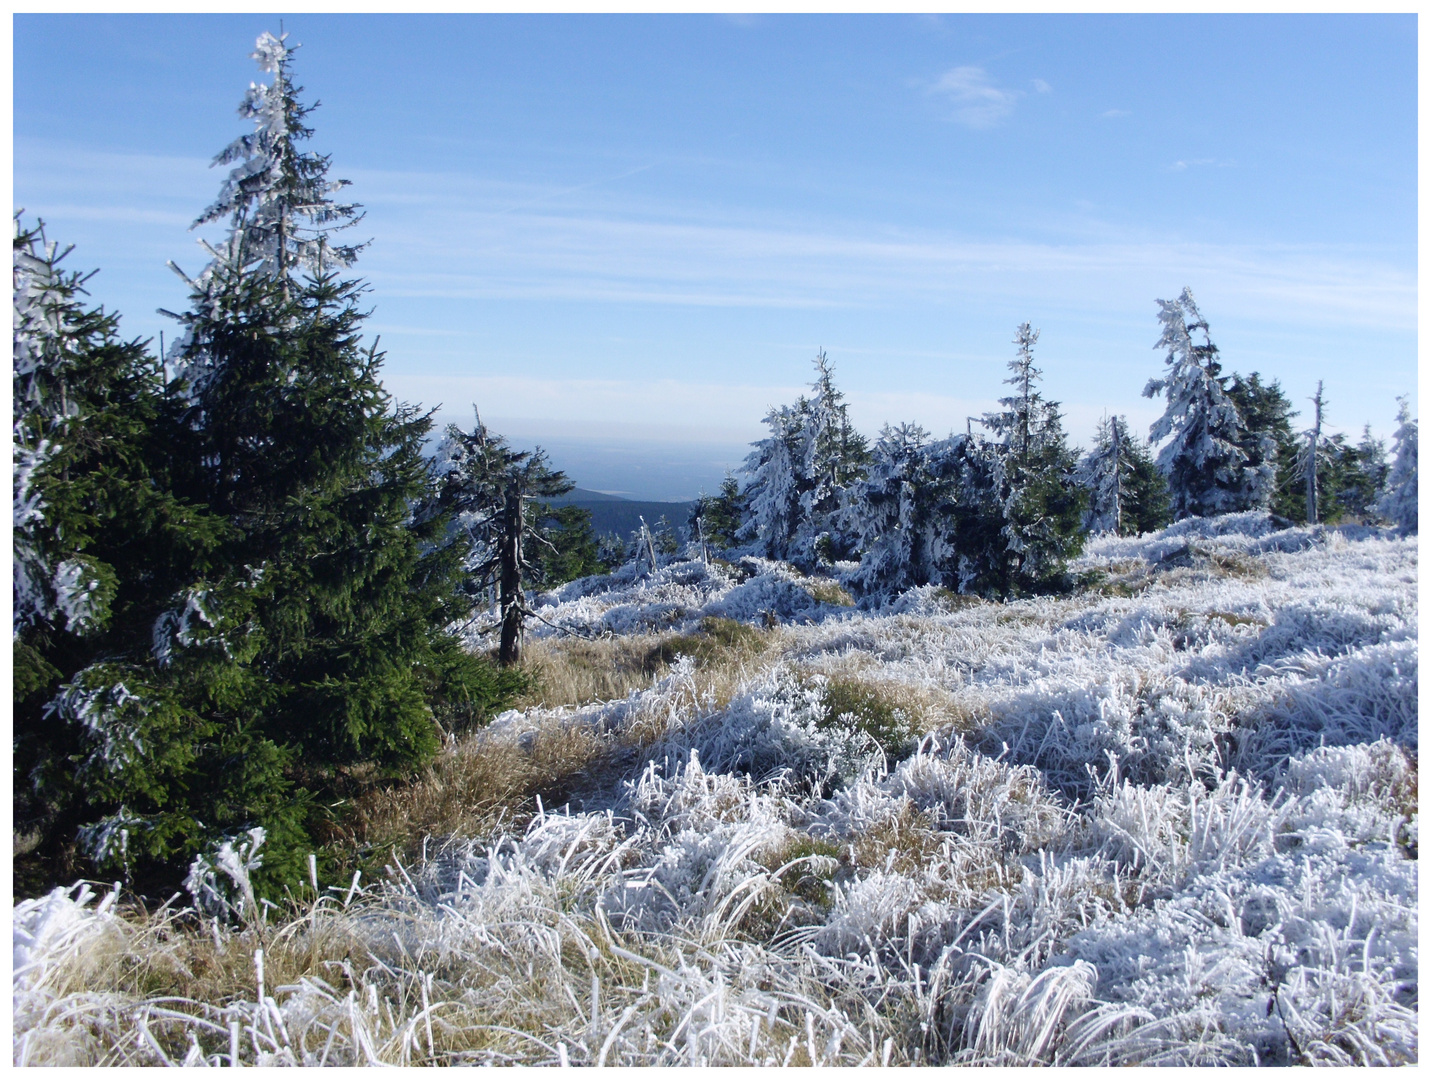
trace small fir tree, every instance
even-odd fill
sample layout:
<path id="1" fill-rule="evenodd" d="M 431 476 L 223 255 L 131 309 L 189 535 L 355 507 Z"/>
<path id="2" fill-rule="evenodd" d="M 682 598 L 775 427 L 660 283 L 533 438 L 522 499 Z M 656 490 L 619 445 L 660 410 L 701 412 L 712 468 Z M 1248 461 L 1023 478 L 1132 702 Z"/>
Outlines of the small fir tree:
<path id="1" fill-rule="evenodd" d="M 1237 411 L 1241 427 L 1237 445 L 1246 457 L 1246 468 L 1254 476 L 1254 488 L 1248 508 L 1265 508 L 1288 519 L 1300 519 L 1304 514 L 1305 477 L 1298 472 L 1297 458 L 1302 446 L 1291 428 L 1291 419 L 1297 415 L 1277 380 L 1263 384 L 1259 373 L 1254 371 L 1247 377 L 1234 373 L 1227 387 L 1227 394 Z"/>
<path id="2" fill-rule="evenodd" d="M 1088 493 L 1088 507 L 1084 514 L 1083 527 L 1088 533 L 1113 533 L 1117 535 L 1136 535 L 1159 528 L 1167 523 L 1167 485 L 1146 448 L 1127 427 L 1126 417 L 1104 417 L 1096 432 L 1094 445 L 1079 466 L 1078 480 Z"/>
<path id="3" fill-rule="evenodd" d="M 867 441 L 853 428 L 844 396 L 833 383 L 833 367 L 822 348 L 815 357 L 816 378 L 813 384 L 804 433 L 805 481 L 801 495 L 802 526 L 799 539 L 799 557 L 803 563 L 832 562 L 851 553 L 852 543 L 839 529 L 838 514 L 844 490 L 863 477 L 871 459 Z"/>
<path id="4" fill-rule="evenodd" d="M 721 551 L 735 547 L 745 505 L 738 481 L 734 475 L 727 473 L 716 495 L 701 494 L 693 504 L 688 522 L 688 531 L 692 537 L 702 539 L 710 551 Z"/>
<path id="5" fill-rule="evenodd" d="M 1154 348 L 1166 348 L 1168 371 L 1163 378 L 1149 380 L 1143 396 L 1165 395 L 1167 406 L 1164 415 L 1153 424 L 1150 434 L 1153 441 L 1169 440 L 1159 453 L 1159 465 L 1167 476 L 1175 518 L 1212 515 L 1251 509 L 1266 486 L 1262 474 L 1248 470 L 1248 456 L 1238 445 L 1246 436 L 1235 405 L 1222 384 L 1216 346 L 1211 342 L 1207 325 L 1196 306 L 1190 289 L 1185 288 L 1177 301 L 1158 301 L 1163 332 Z M 1202 344 L 1195 343 L 1193 334 L 1202 332 Z"/>
<path id="6" fill-rule="evenodd" d="M 582 507 L 570 505 L 555 506 L 539 502 L 534 513 L 543 543 L 534 546 L 531 556 L 534 582 L 545 588 L 552 588 L 579 578 L 607 572 L 612 567 L 602 560 L 600 546 L 594 531 L 590 511 Z"/>
<path id="7" fill-rule="evenodd" d="M 1002 512 L 1002 551 L 988 559 L 990 575 L 984 587 L 1005 595 L 1019 595 L 1052 587 L 1061 577 L 1066 559 L 1075 556 L 1082 546 L 1081 523 L 1084 496 L 1075 479 L 1076 458 L 1063 433 L 1057 403 L 1046 401 L 1036 387 L 1042 373 L 1033 365 L 1033 349 L 1039 334 L 1026 322 L 1016 332 L 1017 355 L 1009 364 L 1012 375 L 1006 381 L 1016 392 L 999 400 L 1005 409 L 985 416 L 984 425 L 1002 437 L 998 445 L 997 464 L 989 478 Z"/>
<path id="8" fill-rule="evenodd" d="M 1084 515 L 1084 529 L 1091 534 L 1110 533 L 1122 535 L 1128 466 L 1125 448 L 1128 436 L 1126 425 L 1120 417 L 1105 415 L 1095 433 L 1094 446 L 1080 463 L 1078 479 L 1088 492 L 1088 505 Z"/>
<path id="9" fill-rule="evenodd" d="M 451 514 L 466 548 L 464 592 L 471 603 L 478 603 L 484 595 L 495 598 L 500 614 L 499 662 L 506 668 L 519 661 L 522 632 L 529 612 L 524 587 L 541 581 L 542 568 L 534 549 L 543 547 L 547 556 L 558 553 L 541 526 L 541 512 L 535 508 L 541 500 L 568 493 L 575 486 L 562 472 L 551 469 L 543 451 L 514 451 L 501 436 L 490 433 L 478 415 L 471 433 L 451 424 L 436 454 L 435 472 L 440 486 L 436 499 L 437 510 Z"/>
<path id="10" fill-rule="evenodd" d="M 750 478 L 744 491 L 745 514 L 737 539 L 753 542 L 766 558 L 777 559 L 790 558 L 803 519 L 801 501 L 803 476 L 805 426 L 809 403 L 802 397 L 796 405 L 773 407 L 763 421 L 771 433 L 753 444 L 755 448 L 747 458 L 744 470 Z"/>
<path id="11" fill-rule="evenodd" d="M 903 424 L 896 427 L 885 426 L 874 447 L 865 476 L 846 489 L 842 525 L 855 540 L 863 554 L 851 581 L 868 597 L 891 596 L 912 587 L 933 583 L 942 584 L 951 578 L 956 557 L 955 506 L 959 493 L 962 438 L 930 442 L 926 431 L 917 425 Z"/>
<path id="12" fill-rule="evenodd" d="M 1324 488 L 1330 493 L 1340 516 L 1364 522 L 1376 515 L 1376 502 L 1389 471 L 1385 458 L 1385 444 L 1372 436 L 1369 425 L 1365 425 L 1361 440 L 1354 446 L 1348 443 L 1340 436 L 1333 436 L 1333 467 Z"/>
<path id="13" fill-rule="evenodd" d="M 852 426 L 842 393 L 834 386 L 832 366 L 822 349 L 815 358 L 816 375 L 811 398 L 801 397 L 795 405 L 772 409 L 765 420 L 772 434 L 757 443 L 745 466 L 751 479 L 745 491 L 746 515 L 739 537 L 756 542 L 767 557 L 789 559 L 805 567 L 843 557 L 850 553 L 850 539 L 839 533 L 839 511 L 843 489 L 861 477 L 870 457 L 867 443 Z"/>
<path id="14" fill-rule="evenodd" d="M 1417 466 L 1418 422 L 1410 416 L 1408 396 L 1399 396 L 1398 400 L 1397 429 L 1393 436 L 1394 459 L 1388 474 L 1385 488 L 1377 506 L 1379 513 L 1404 533 L 1414 533 L 1418 531 Z"/>
<path id="15" fill-rule="evenodd" d="M 1158 467 L 1147 445 L 1130 432 L 1127 444 L 1130 468 L 1124 503 L 1124 524 L 1128 535 L 1139 535 L 1165 528 L 1172 519 L 1167 479 Z"/>

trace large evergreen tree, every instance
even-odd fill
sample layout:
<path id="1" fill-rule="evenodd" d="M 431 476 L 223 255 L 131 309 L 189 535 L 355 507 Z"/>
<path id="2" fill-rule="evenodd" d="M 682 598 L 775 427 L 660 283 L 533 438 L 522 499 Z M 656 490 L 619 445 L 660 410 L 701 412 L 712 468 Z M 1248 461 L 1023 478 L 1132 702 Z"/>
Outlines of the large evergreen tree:
<path id="1" fill-rule="evenodd" d="M 78 859 L 125 862 L 132 832 L 138 852 L 168 828 L 153 815 L 141 822 L 139 802 L 163 811 L 175 769 L 182 771 L 189 752 L 168 745 L 177 716 L 165 691 L 154 691 L 149 683 L 168 681 L 147 662 L 154 644 L 150 629 L 172 598 L 219 563 L 218 547 L 231 531 L 223 520 L 173 495 L 167 471 L 181 434 L 166 409 L 161 366 L 141 342 L 120 339 L 118 317 L 83 302 L 85 275 L 62 271 L 56 246 L 45 243 L 41 228 L 24 229 L 17 219 L 14 253 L 14 678 L 14 806 L 17 831 L 30 837 L 15 870 L 23 886 L 40 887 L 85 871 Z M 125 768 L 140 799 L 114 797 L 113 776 Z"/>
<path id="2" fill-rule="evenodd" d="M 1176 301 L 1159 300 L 1162 333 L 1154 348 L 1167 348 L 1167 374 L 1149 381 L 1143 395 L 1152 398 L 1163 392 L 1167 403 L 1165 414 L 1153 424 L 1150 433 L 1153 442 L 1169 439 L 1159 454 L 1159 464 L 1168 478 L 1174 517 L 1205 516 L 1251 509 L 1270 486 L 1270 477 L 1248 467 L 1248 457 L 1239 444 L 1246 435 L 1235 404 L 1223 386 L 1217 348 L 1210 340 L 1208 326 L 1198 310 L 1190 289 L 1186 288 Z M 1192 336 L 1200 331 L 1204 340 L 1199 345 Z"/>
<path id="3" fill-rule="evenodd" d="M 71 820 L 96 867 L 129 867 L 139 878 L 170 888 L 190 860 L 255 827 L 268 833 L 260 882 L 272 887 L 297 874 L 319 813 L 315 796 L 332 790 L 354 766 L 379 777 L 399 775 L 424 761 L 438 745 L 439 727 L 481 718 L 511 687 L 446 631 L 465 611 L 456 601 L 463 551 L 440 513 L 421 513 L 432 482 L 422 447 L 431 421 L 388 397 L 379 380 L 382 354 L 361 342 L 363 285 L 336 276 L 357 250 L 329 243 L 327 231 L 354 220 L 356 208 L 328 203 L 327 159 L 299 152 L 294 143 L 307 136 L 282 40 L 263 35 L 254 56 L 275 81 L 250 90 L 244 106 L 257 130 L 218 159 L 241 160 L 215 206 L 230 216 L 230 234 L 193 285 L 184 333 L 173 354 L 179 375 L 166 393 L 158 392 L 157 364 L 131 359 L 128 368 L 149 381 L 142 446 L 162 462 L 116 502 L 146 525 L 127 538 L 115 602 L 128 605 L 102 647 L 67 657 L 45 710 L 61 722 L 49 738 L 74 744 L 37 765 L 42 785 L 72 775 Z M 85 470 L 108 484 L 113 473 L 96 463 Z M 127 450 L 123 461 L 144 463 L 144 455 Z"/>

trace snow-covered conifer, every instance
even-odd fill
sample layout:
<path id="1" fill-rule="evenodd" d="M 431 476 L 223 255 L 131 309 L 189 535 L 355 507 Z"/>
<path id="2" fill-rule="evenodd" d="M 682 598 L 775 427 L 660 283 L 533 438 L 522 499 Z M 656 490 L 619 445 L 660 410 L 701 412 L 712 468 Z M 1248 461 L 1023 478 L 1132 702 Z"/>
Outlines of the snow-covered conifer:
<path id="1" fill-rule="evenodd" d="M 434 471 L 439 485 L 434 508 L 453 514 L 463 550 L 464 591 L 474 604 L 485 594 L 495 596 L 501 613 L 500 657 L 507 666 L 519 660 L 522 631 L 527 612 L 524 586 L 539 579 L 540 565 L 527 554 L 533 546 L 553 547 L 541 526 L 540 515 L 533 504 L 540 499 L 565 494 L 574 486 L 564 473 L 551 469 L 543 451 L 514 451 L 502 437 L 489 432 L 474 408 L 475 424 L 471 433 L 451 424 L 436 452 Z"/>
<path id="2" fill-rule="evenodd" d="M 1079 533 L 1083 495 L 1075 480 L 1076 457 L 1067 445 L 1057 404 L 1045 400 L 1036 386 L 1042 374 L 1033 364 L 1033 350 L 1040 333 L 1024 322 L 1016 332 L 1017 355 L 1008 363 L 1012 374 L 1006 381 L 1016 392 L 1000 400 L 1004 410 L 984 416 L 984 425 L 1001 437 L 994 452 L 997 462 L 985 477 L 998 501 L 1003 520 L 999 553 L 991 551 L 981 558 L 990 571 L 979 591 L 995 591 L 1001 595 L 1018 594 L 1044 587 L 1061 573 L 1064 560 L 1076 554 L 1082 542 Z"/>
<path id="3" fill-rule="evenodd" d="M 301 104 L 290 70 L 292 51 L 286 44 L 287 34 L 276 37 L 266 31 L 258 37 L 253 57 L 262 72 L 272 74 L 270 83 L 251 83 L 238 114 L 254 124 L 253 130 L 230 143 L 214 158 L 213 165 L 234 165 L 214 202 L 200 214 L 191 227 L 228 219 L 229 233 L 217 247 L 200 241 L 212 261 L 194 279 L 170 264 L 191 286 L 192 310 L 177 317 L 185 326 L 169 352 L 176 371 L 192 395 L 200 396 L 223 362 L 208 345 L 217 325 L 230 321 L 235 307 L 251 306 L 234 300 L 233 293 L 265 277 L 287 298 L 293 281 L 351 267 L 364 245 L 335 243 L 332 234 L 353 227 L 362 217 L 359 204 L 337 202 L 332 197 L 350 182 L 328 179 L 330 156 L 301 151 L 299 144 L 313 135 L 303 119 L 317 107 Z"/>
<path id="4" fill-rule="evenodd" d="M 1033 365 L 1033 346 L 1038 342 L 1039 332 L 1026 322 L 1017 327 L 1015 343 L 1018 347 L 1017 355 L 1008 365 L 1013 375 L 1004 381 L 1015 388 L 1015 394 L 999 399 L 1004 408 L 1001 412 L 986 414 L 983 423 L 999 437 L 1012 458 L 1019 459 L 1030 453 L 1046 435 L 1052 410 L 1035 387 L 1043 373 Z"/>
<path id="5" fill-rule="evenodd" d="M 234 253 L 244 268 L 277 278 L 351 267 L 363 245 L 333 244 L 330 234 L 354 226 L 361 218 L 358 204 L 338 203 L 331 197 L 350 183 L 328 178 L 329 156 L 302 152 L 297 145 L 313 135 L 303 119 L 315 109 L 298 101 L 303 88 L 293 85 L 290 69 L 292 50 L 286 46 L 287 34 L 276 37 L 266 31 L 258 37 L 253 57 L 261 72 L 274 76 L 269 84 L 251 83 L 238 115 L 253 122 L 254 130 L 233 141 L 215 157 L 213 165 L 237 164 L 227 177 L 216 200 L 196 218 L 195 226 L 227 218 L 238 245 Z"/>
<path id="6" fill-rule="evenodd" d="M 1385 444 L 1371 434 L 1370 425 L 1365 425 L 1361 440 L 1354 446 L 1341 441 L 1339 436 L 1333 438 L 1335 455 L 1331 481 L 1327 486 L 1340 513 L 1363 520 L 1375 514 L 1376 501 L 1385 484 L 1389 469 L 1385 459 Z"/>
<path id="7" fill-rule="evenodd" d="M 870 459 L 868 444 L 850 422 L 847 403 L 833 381 L 833 366 L 822 349 L 815 358 L 816 376 L 809 401 L 803 441 L 805 481 L 801 495 L 801 555 L 807 562 L 847 555 L 845 538 L 840 536 L 836 518 L 844 489 L 862 477 Z"/>
<path id="8" fill-rule="evenodd" d="M 1378 504 L 1378 511 L 1405 533 L 1418 532 L 1417 471 L 1418 422 L 1410 416 L 1408 396 L 1398 396 L 1397 429 L 1393 437 L 1394 460 L 1387 478 L 1385 490 Z"/>
<path id="9" fill-rule="evenodd" d="M 52 559 L 41 531 L 44 521 L 44 501 L 36 483 L 37 474 L 58 448 L 54 445 L 74 406 L 66 400 L 65 381 L 72 362 L 68 352 L 68 319 L 77 282 L 62 275 L 56 266 L 59 257 L 54 244 L 45 244 L 40 228 L 24 229 L 16 214 L 13 253 L 13 319 L 12 456 L 13 478 L 13 632 L 17 637 L 22 627 L 48 615 L 56 607 L 51 585 Z"/>
<path id="10" fill-rule="evenodd" d="M 892 595 L 920 584 L 943 583 L 952 577 L 956 553 L 955 516 L 965 436 L 930 442 L 926 431 L 917 425 L 903 424 L 896 427 L 885 426 L 873 449 L 866 477 L 847 488 L 841 522 L 864 552 L 853 581 L 867 595 Z"/>
<path id="11" fill-rule="evenodd" d="M 1242 473 L 1249 483 L 1248 505 L 1243 509 L 1267 509 L 1293 519 L 1303 516 L 1302 501 L 1306 484 L 1299 484 L 1296 458 L 1302 445 L 1293 434 L 1290 421 L 1297 414 L 1276 379 L 1264 384 L 1255 370 L 1247 378 L 1235 372 L 1225 390 L 1236 410 L 1241 431 L 1236 443 L 1246 458 Z"/>
<path id="12" fill-rule="evenodd" d="M 362 282 L 339 280 L 335 270 L 353 255 L 322 237 L 353 210 L 324 203 L 326 159 L 296 154 L 292 141 L 306 136 L 280 39 L 260 38 L 259 63 L 278 75 L 272 87 L 251 89 L 247 106 L 260 130 L 229 160 L 248 162 L 232 175 L 218 208 L 232 215 L 229 245 L 195 289 L 180 354 L 185 395 L 165 393 L 163 367 L 140 344 L 117 341 L 114 316 L 75 309 L 65 336 L 78 368 L 67 393 L 83 424 L 33 476 L 62 461 L 65 482 L 36 487 L 46 527 L 61 522 L 74 555 L 47 561 L 71 596 L 104 597 L 101 564 L 113 568 L 111 618 L 95 602 L 60 604 L 42 633 L 20 634 L 28 676 L 16 679 L 16 774 L 35 778 L 34 804 L 25 815 L 52 852 L 81 839 L 93 870 L 139 866 L 151 880 L 176 884 L 194 852 L 256 827 L 268 836 L 261 888 L 292 880 L 313 845 L 314 799 L 345 766 L 375 767 L 382 776 L 420 764 L 438 749 L 440 730 L 478 721 L 515 689 L 512 679 L 466 651 L 451 627 L 469 613 L 456 598 L 462 572 L 444 513 L 424 513 L 434 485 L 424 448 L 432 421 L 418 409 L 393 402 L 379 381 L 383 355 L 362 341 Z"/>
<path id="13" fill-rule="evenodd" d="M 1148 381 L 1143 394 L 1149 398 L 1163 392 L 1167 402 L 1165 414 L 1153 424 L 1150 432 L 1153 442 L 1169 439 L 1159 454 L 1159 464 L 1168 478 L 1175 517 L 1206 516 L 1251 509 L 1270 489 L 1270 480 L 1247 468 L 1247 455 L 1238 447 L 1244 431 L 1235 405 L 1222 384 L 1216 346 L 1211 342 L 1207 324 L 1196 307 L 1191 290 L 1186 287 L 1176 301 L 1159 300 L 1162 333 L 1154 348 L 1167 348 L 1167 374 Z M 1201 331 L 1204 341 L 1196 344 L 1192 334 Z"/>
<path id="14" fill-rule="evenodd" d="M 745 463 L 744 470 L 750 479 L 745 490 L 746 508 L 738 539 L 754 541 L 768 558 L 788 558 L 802 520 L 801 493 L 805 461 L 804 444 L 805 426 L 808 415 L 808 402 L 802 397 L 795 406 L 779 406 L 772 408 L 763 421 L 771 434 L 756 442 Z"/>
<path id="15" fill-rule="evenodd" d="M 745 492 L 745 519 L 738 537 L 756 542 L 765 555 L 806 565 L 849 555 L 849 538 L 840 534 L 839 513 L 843 489 L 861 477 L 870 455 L 866 441 L 852 426 L 843 394 L 834 386 L 832 366 L 822 349 L 815 358 L 816 376 L 810 397 L 801 396 L 794 406 L 774 407 L 764 420 L 771 435 L 755 443 L 744 470 L 751 478 Z"/>
<path id="16" fill-rule="evenodd" d="M 1125 419 L 1120 416 L 1104 416 L 1096 431 L 1093 446 L 1080 463 L 1078 479 L 1088 492 L 1089 498 L 1083 521 L 1085 530 L 1092 534 L 1107 533 L 1121 534 L 1123 530 L 1127 483 L 1131 466 L 1126 449 L 1129 437 Z"/>
<path id="17" fill-rule="evenodd" d="M 693 505 L 688 522 L 688 532 L 692 538 L 702 540 L 709 549 L 718 550 L 734 547 L 744 511 L 744 499 L 741 493 L 738 480 L 733 474 L 727 473 L 716 496 L 701 494 Z"/>

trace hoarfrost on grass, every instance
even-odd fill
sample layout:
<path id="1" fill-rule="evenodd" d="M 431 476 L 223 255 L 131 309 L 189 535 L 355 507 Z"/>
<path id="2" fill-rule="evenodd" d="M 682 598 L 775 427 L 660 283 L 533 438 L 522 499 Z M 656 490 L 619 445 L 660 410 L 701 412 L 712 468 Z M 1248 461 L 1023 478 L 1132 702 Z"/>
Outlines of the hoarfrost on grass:
<path id="1" fill-rule="evenodd" d="M 642 752 L 560 812 L 541 811 L 494 836 L 442 838 L 426 860 L 376 884 L 343 883 L 269 940 L 312 950 L 341 935 L 344 977 L 312 971 L 288 985 L 253 990 L 231 1002 L 164 1003 L 91 994 L 78 981 L 83 950 L 35 945 L 71 923 L 115 928 L 124 922 L 74 899 L 50 899 L 55 931 L 35 900 L 17 910 L 16 1059 L 177 1063 L 361 1064 L 435 1061 L 500 1064 L 1404 1064 L 1418 1061 L 1416 542 L 1381 530 L 1285 529 L 1264 514 L 1187 522 L 1149 537 L 1095 539 L 1073 570 L 1102 574 L 1085 593 L 992 605 L 917 589 L 879 613 L 819 604 L 803 577 L 774 562 L 729 569 L 685 561 L 573 583 L 543 598 L 549 622 L 594 633 L 661 627 L 690 632 L 716 612 L 779 623 L 775 652 L 719 701 L 699 690 L 694 660 L 681 658 L 628 699 L 560 710 L 558 720 L 612 737 L 646 724 Z M 828 704 L 833 679 L 878 670 L 880 687 L 934 693 L 946 706 L 897 758 Z M 259 844 L 251 837 L 195 867 L 240 924 L 210 933 L 251 941 L 263 918 L 241 894 Z M 510 713 L 480 737 L 520 742 L 545 713 Z M 120 707 L 76 694 L 71 708 L 109 717 Z"/>

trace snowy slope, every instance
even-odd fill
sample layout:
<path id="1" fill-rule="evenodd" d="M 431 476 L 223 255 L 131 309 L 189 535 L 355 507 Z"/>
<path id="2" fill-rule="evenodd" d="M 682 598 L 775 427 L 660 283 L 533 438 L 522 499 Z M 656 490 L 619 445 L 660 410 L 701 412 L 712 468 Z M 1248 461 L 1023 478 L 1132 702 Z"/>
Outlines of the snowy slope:
<path id="1" fill-rule="evenodd" d="M 1183 523 L 1145 538 L 1095 540 L 1075 567 L 1090 583 L 1080 594 L 994 605 L 918 588 L 875 612 L 817 602 L 818 585 L 775 563 L 749 562 L 738 572 L 691 561 L 576 582 L 542 598 L 540 635 L 696 628 L 710 615 L 779 624 L 777 652 L 720 701 L 701 691 L 689 660 L 625 700 L 506 716 L 484 737 L 510 740 L 536 724 L 581 726 L 610 738 L 660 719 L 640 758 L 562 812 L 543 811 L 509 835 L 458 839 L 332 918 L 370 960 L 351 976 L 354 994 L 309 979 L 254 1002 L 186 1007 L 220 1032 L 242 1028 L 246 1060 L 296 1063 L 431 1060 L 628 1064 L 935 1063 L 1404 1063 L 1417 1061 L 1417 543 L 1375 529 L 1280 529 L 1264 514 Z M 37 1061 L 84 1009 L 45 968 L 46 941 L 116 933 L 114 916 L 58 896 L 16 908 L 16 1054 Z M 900 740 L 881 740 L 829 713 L 827 687 L 849 678 L 927 703 Z M 403 979 L 418 979 L 452 1024 L 487 1033 L 444 1056 L 418 1034 L 424 1015 Z M 190 1059 L 226 1063 L 227 1037 L 193 1045 Z M 183 1026 L 135 997 L 125 1013 Z"/>

